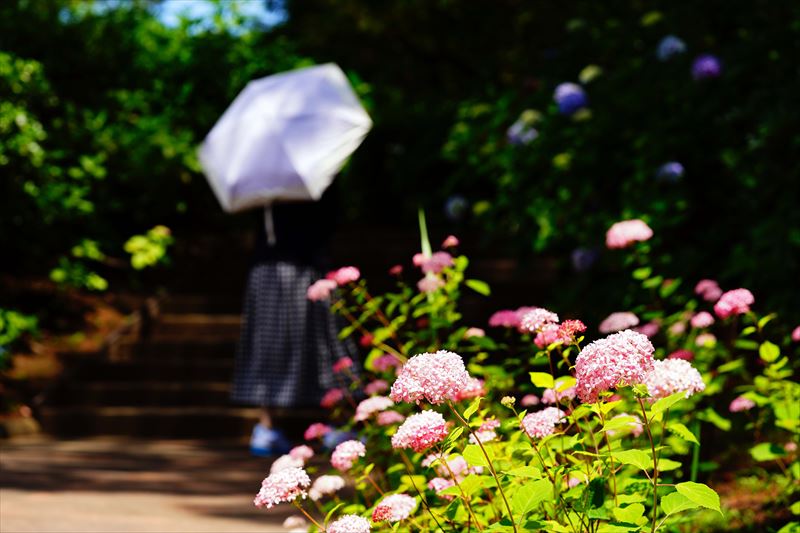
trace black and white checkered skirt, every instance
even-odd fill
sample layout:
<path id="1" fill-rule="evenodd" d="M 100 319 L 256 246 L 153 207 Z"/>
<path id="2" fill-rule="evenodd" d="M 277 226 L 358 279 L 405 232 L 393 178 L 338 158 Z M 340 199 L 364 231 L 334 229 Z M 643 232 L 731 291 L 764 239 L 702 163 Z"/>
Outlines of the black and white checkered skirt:
<path id="1" fill-rule="evenodd" d="M 237 350 L 231 399 L 237 403 L 270 407 L 293 407 L 318 406 L 322 396 L 327 389 L 342 385 L 341 378 L 333 374 L 332 365 L 338 359 L 345 356 L 354 358 L 355 350 L 352 343 L 340 342 L 337 336 L 342 324 L 335 315 L 331 314 L 327 302 L 310 302 L 306 296 L 307 288 L 322 275 L 315 268 L 288 262 L 262 262 L 252 267 L 247 280 L 240 341 Z"/>

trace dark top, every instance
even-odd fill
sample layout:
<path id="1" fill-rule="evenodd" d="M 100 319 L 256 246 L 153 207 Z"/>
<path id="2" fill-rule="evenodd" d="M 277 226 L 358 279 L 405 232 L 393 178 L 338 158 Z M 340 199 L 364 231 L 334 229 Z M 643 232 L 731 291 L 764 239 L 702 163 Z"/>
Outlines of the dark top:
<path id="1" fill-rule="evenodd" d="M 333 235 L 338 216 L 335 186 L 331 185 L 318 202 L 301 202 L 279 203 L 272 206 L 275 240 L 275 245 L 269 246 L 265 226 L 264 209 L 256 211 L 256 215 L 258 231 L 253 259 L 254 263 L 277 261 L 287 261 L 324 269 L 328 268 L 330 263 L 329 245 Z"/>

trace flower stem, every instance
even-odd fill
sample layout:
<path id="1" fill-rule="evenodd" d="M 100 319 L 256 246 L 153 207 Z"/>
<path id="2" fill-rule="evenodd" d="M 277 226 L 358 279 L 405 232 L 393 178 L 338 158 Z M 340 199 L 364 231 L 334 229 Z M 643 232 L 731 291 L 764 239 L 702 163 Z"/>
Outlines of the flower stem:
<path id="1" fill-rule="evenodd" d="M 423 505 L 441 531 L 444 531 L 443 527 L 429 506 L 424 496 L 417 487 L 413 479 L 413 467 L 410 462 L 404 451 L 400 449 L 400 454 L 409 477 L 409 479 L 416 493 L 418 494 Z"/>
<path id="2" fill-rule="evenodd" d="M 321 531 L 325 531 L 326 528 L 320 524 L 306 511 L 302 507 L 297 501 L 292 502 L 298 510 L 302 513 Z"/>
<path id="3" fill-rule="evenodd" d="M 467 508 L 479 531 L 482 531 L 483 529 L 474 512 L 471 505 L 470 498 L 466 494 L 460 484 L 455 474 L 450 467 L 441 450 L 439 450 L 439 459 L 450 475 L 454 483 L 458 488 L 461 494 Z"/>
<path id="4" fill-rule="evenodd" d="M 617 484 L 611 445 L 607 430 L 604 434 L 606 441 L 609 453 L 610 469 L 612 477 L 613 486 L 614 494 L 614 500 L 615 506 L 618 506 L 617 488 Z M 600 419 L 603 426 L 605 425 L 605 421 L 602 410 L 599 400 L 598 399 L 597 406 Z"/>
<path id="5" fill-rule="evenodd" d="M 650 441 L 653 460 L 653 474 L 652 478 L 653 488 L 653 515 L 651 532 L 655 533 L 657 526 L 657 518 L 658 510 L 657 503 L 658 499 L 657 490 L 658 485 L 657 481 L 658 477 L 658 459 L 656 453 L 653 437 L 650 428 L 650 421 L 647 416 L 646 410 L 643 402 L 641 398 L 637 398 L 643 414 L 644 424 Z"/>

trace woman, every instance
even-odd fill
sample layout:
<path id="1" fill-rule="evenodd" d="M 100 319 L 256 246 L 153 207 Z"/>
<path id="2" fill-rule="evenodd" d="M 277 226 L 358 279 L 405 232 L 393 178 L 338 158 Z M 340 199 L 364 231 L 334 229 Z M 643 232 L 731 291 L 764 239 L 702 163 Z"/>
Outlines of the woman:
<path id="1" fill-rule="evenodd" d="M 266 209 L 258 224 L 259 230 L 255 251 L 247 280 L 241 336 L 237 351 L 232 397 L 234 402 L 259 406 L 263 409 L 260 421 L 254 428 L 251 440 L 251 452 L 258 456 L 286 453 L 290 445 L 282 431 L 273 427 L 273 408 L 317 407 L 324 392 L 338 385 L 332 369 L 334 361 L 342 357 L 354 355 L 354 348 L 338 341 L 339 321 L 330 313 L 327 303 L 308 301 L 306 294 L 308 287 L 323 276 L 329 266 L 329 246 L 336 218 L 335 186 L 331 186 L 319 202 L 281 203 Z"/>

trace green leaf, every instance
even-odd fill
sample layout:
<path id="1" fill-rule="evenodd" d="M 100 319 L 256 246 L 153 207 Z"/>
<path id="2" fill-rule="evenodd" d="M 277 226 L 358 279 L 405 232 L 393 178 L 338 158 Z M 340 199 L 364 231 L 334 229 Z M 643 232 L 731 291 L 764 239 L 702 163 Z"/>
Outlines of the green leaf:
<path id="1" fill-rule="evenodd" d="M 701 420 L 707 421 L 711 423 L 720 429 L 724 431 L 729 431 L 731 427 L 731 423 L 729 419 L 724 418 L 717 413 L 713 409 L 709 407 L 700 413 L 698 416 Z"/>
<path id="2" fill-rule="evenodd" d="M 473 414 L 477 411 L 480 405 L 481 397 L 478 397 L 473 400 L 468 408 L 464 411 L 463 416 L 465 420 L 469 420 Z"/>
<path id="3" fill-rule="evenodd" d="M 639 524 L 641 518 L 642 518 L 646 508 L 640 503 L 635 503 L 624 507 L 618 507 L 613 509 L 613 513 L 616 519 L 621 522 L 635 524 Z"/>
<path id="4" fill-rule="evenodd" d="M 669 431 L 674 433 L 683 439 L 698 445 L 700 444 L 695 436 L 684 424 L 680 423 L 671 423 L 668 427 Z"/>
<path id="5" fill-rule="evenodd" d="M 743 368 L 745 364 L 745 358 L 740 358 L 721 365 L 717 369 L 717 373 L 725 373 L 737 370 Z"/>
<path id="6" fill-rule="evenodd" d="M 491 289 L 487 283 L 479 280 L 473 279 L 468 279 L 465 281 L 465 285 L 474 291 L 484 296 L 489 296 L 491 293 Z"/>
<path id="7" fill-rule="evenodd" d="M 669 515 L 686 510 L 698 508 L 700 506 L 679 492 L 673 492 L 661 498 L 660 503 L 660 507 L 666 515 Z"/>
<path id="8" fill-rule="evenodd" d="M 661 458 L 658 462 L 658 466 L 659 472 L 665 471 L 669 471 L 674 470 L 681 467 L 683 463 L 666 458 Z"/>
<path id="9" fill-rule="evenodd" d="M 606 431 L 627 430 L 632 430 L 632 424 L 638 422 L 636 418 L 632 416 L 619 416 L 606 421 L 601 431 L 608 432 Z"/>
<path id="10" fill-rule="evenodd" d="M 553 388 L 554 384 L 553 378 L 551 374 L 543 372 L 529 372 L 531 381 L 535 386 L 545 388 Z"/>
<path id="11" fill-rule="evenodd" d="M 765 341 L 760 345 L 759 350 L 759 355 L 761 359 L 768 363 L 772 363 L 780 357 L 780 348 L 776 345 L 768 341 Z"/>
<path id="12" fill-rule="evenodd" d="M 657 415 L 665 411 L 681 400 L 685 398 L 685 392 L 678 392 L 674 394 L 664 398 L 660 399 L 653 404 L 650 410 L 653 415 Z"/>
<path id="13" fill-rule="evenodd" d="M 635 466 L 643 470 L 647 470 L 652 467 L 652 460 L 650 455 L 640 450 L 623 450 L 625 451 L 613 452 L 612 457 L 619 462 Z"/>
<path id="14" fill-rule="evenodd" d="M 470 444 L 465 447 L 463 454 L 464 458 L 470 466 L 488 466 L 486 458 L 478 445 Z M 486 452 L 490 459 L 494 460 L 494 455 L 491 447 L 485 447 Z"/>
<path id="15" fill-rule="evenodd" d="M 328 523 L 331 517 L 337 510 L 345 504 L 344 502 L 341 502 L 337 504 L 327 513 L 323 523 L 327 526 Z"/>
<path id="16" fill-rule="evenodd" d="M 517 488 L 512 498 L 512 508 L 517 517 L 523 517 L 543 501 L 552 499 L 553 495 L 553 484 L 546 478 L 527 483 L 522 486 Z"/>
<path id="17" fill-rule="evenodd" d="M 759 329 L 763 329 L 765 325 L 778 316 L 774 313 L 771 314 L 767 315 L 758 320 L 758 327 Z"/>
<path id="18" fill-rule="evenodd" d="M 517 477 L 540 478 L 542 475 L 541 471 L 539 468 L 531 466 L 521 466 L 508 471 L 504 472 L 505 475 Z"/>
<path id="19" fill-rule="evenodd" d="M 652 268 L 648 267 L 640 267 L 633 271 L 632 277 L 637 280 L 644 280 L 648 278 L 652 272 Z"/>
<path id="20" fill-rule="evenodd" d="M 676 489 L 679 493 L 700 506 L 711 509 L 723 514 L 720 507 L 720 502 L 718 494 L 711 488 L 704 484 L 692 482 L 684 482 L 676 485 Z"/>
<path id="21" fill-rule="evenodd" d="M 769 461 L 781 458 L 781 457 L 785 456 L 785 452 L 783 448 L 773 443 L 761 443 L 750 449 L 750 454 L 755 460 L 760 462 L 765 461 Z"/>

